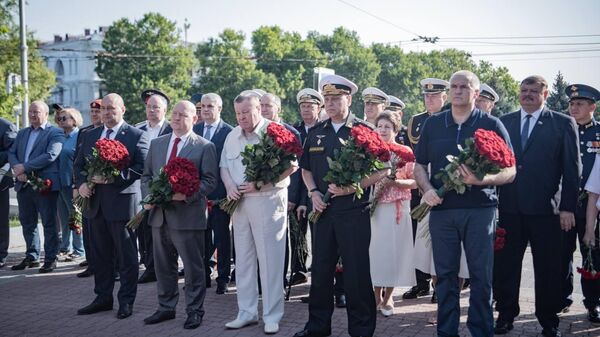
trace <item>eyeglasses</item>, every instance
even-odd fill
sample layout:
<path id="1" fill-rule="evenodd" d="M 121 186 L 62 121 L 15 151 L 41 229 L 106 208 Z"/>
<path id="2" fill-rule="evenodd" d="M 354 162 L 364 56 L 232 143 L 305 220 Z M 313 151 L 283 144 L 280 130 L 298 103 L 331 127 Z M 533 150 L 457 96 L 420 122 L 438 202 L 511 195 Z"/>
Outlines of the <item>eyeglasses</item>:
<path id="1" fill-rule="evenodd" d="M 62 121 L 63 122 L 68 120 L 72 118 L 69 116 L 61 116 L 63 117 L 58 117 L 57 119 L 58 121 Z"/>

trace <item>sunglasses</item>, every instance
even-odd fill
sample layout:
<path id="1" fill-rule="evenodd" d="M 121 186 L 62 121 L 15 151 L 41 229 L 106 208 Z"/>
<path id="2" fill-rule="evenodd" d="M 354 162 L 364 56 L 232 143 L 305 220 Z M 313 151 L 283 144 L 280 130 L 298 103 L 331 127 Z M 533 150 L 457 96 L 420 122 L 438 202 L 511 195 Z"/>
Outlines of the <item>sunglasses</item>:
<path id="1" fill-rule="evenodd" d="M 66 116 L 61 116 L 63 117 L 58 117 L 57 120 L 59 121 L 63 121 L 63 122 L 68 120 L 72 117 Z"/>

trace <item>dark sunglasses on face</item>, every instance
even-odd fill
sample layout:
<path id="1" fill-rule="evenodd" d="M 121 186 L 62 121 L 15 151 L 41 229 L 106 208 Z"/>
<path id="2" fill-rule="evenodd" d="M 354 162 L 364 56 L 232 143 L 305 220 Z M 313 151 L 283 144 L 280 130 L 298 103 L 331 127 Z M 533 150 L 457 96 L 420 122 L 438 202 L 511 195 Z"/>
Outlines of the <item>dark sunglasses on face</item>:
<path id="1" fill-rule="evenodd" d="M 57 120 L 60 121 L 66 121 L 70 119 L 70 117 L 68 116 L 60 116 L 62 117 L 58 117 Z"/>

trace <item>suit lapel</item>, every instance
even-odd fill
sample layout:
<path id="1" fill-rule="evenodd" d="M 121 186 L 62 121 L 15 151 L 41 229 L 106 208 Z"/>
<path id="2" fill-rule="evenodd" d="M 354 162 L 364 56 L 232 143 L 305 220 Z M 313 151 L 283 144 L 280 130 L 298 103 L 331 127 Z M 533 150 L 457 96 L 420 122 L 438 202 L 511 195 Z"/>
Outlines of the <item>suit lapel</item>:
<path id="1" fill-rule="evenodd" d="M 43 137 L 45 137 L 51 127 L 50 125 L 47 125 L 45 129 L 42 129 L 38 135 L 32 148 L 31 152 L 32 154 L 37 147 Z"/>
<path id="2" fill-rule="evenodd" d="M 541 132 L 543 132 L 539 130 L 543 128 L 548 124 L 547 120 L 549 116 L 549 112 L 548 110 L 544 108 L 541 112 L 539 117 L 534 126 L 525 146 L 523 153 L 526 153 L 529 148 L 530 148 L 532 143 L 535 142 L 537 135 Z"/>
<path id="3" fill-rule="evenodd" d="M 123 124 L 119 129 L 116 134 L 114 139 L 119 141 L 124 144 L 126 143 L 122 140 L 127 136 L 128 129 L 129 127 L 127 123 L 123 123 Z"/>
<path id="4" fill-rule="evenodd" d="M 197 135 L 202 136 L 203 136 L 204 132 L 204 128 L 205 124 L 203 121 L 199 126 L 198 130 L 199 134 Z"/>
<path id="5" fill-rule="evenodd" d="M 186 157 L 191 151 L 199 138 L 200 137 L 196 135 L 192 132 L 189 137 L 188 140 L 178 155 L 178 157 Z"/>
<path id="6" fill-rule="evenodd" d="M 170 140 L 170 137 L 164 137 L 157 141 L 154 141 L 154 143 L 157 147 L 155 151 L 157 158 L 160 169 L 161 168 L 165 166 L 167 161 L 166 157 L 166 153 L 167 153 Z"/>
<path id="7" fill-rule="evenodd" d="M 27 145 L 32 129 L 33 128 L 29 127 L 26 129 L 25 130 L 23 138 L 25 140 L 19 144 L 22 146 L 19 146 L 19 158 L 21 158 L 22 162 L 23 160 L 24 162 Z"/>

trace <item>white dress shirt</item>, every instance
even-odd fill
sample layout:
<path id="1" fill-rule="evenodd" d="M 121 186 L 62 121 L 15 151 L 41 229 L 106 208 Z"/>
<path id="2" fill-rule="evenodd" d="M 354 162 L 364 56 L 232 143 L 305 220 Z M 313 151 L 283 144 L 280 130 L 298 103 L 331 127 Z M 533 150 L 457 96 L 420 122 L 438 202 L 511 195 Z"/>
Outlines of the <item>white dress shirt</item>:
<path id="1" fill-rule="evenodd" d="M 150 122 L 148 120 L 146 125 L 147 131 L 149 138 L 150 141 L 158 137 L 163 126 L 165 122 L 165 119 L 162 119 L 158 124 L 153 127 L 150 126 Z"/>
<path id="2" fill-rule="evenodd" d="M 118 124 L 111 128 L 113 131 L 108 138 L 114 140 L 119 130 L 124 123 L 124 120 L 121 120 Z M 108 129 L 105 124 L 100 138 L 107 138 L 106 135 Z"/>
<path id="3" fill-rule="evenodd" d="M 528 134 L 528 138 L 531 134 L 531 133 L 539 118 L 543 109 L 543 107 L 539 109 L 530 114 L 526 113 L 521 107 L 521 114 L 520 112 L 521 117 L 520 130 L 522 134 L 522 129 L 524 124 L 526 120 L 526 115 L 531 115 L 530 120 Z"/>
<path id="4" fill-rule="evenodd" d="M 179 137 L 176 136 L 175 133 L 171 133 L 171 135 L 167 151 L 166 160 L 167 163 L 169 159 L 172 151 L 172 149 L 176 138 L 180 138 L 182 140 L 178 143 L 177 150 L 177 156 L 183 148 L 187 142 L 189 138 L 189 137 L 193 131 L 191 129 L 189 132 Z"/>

